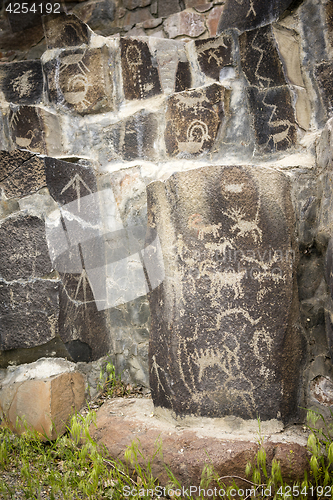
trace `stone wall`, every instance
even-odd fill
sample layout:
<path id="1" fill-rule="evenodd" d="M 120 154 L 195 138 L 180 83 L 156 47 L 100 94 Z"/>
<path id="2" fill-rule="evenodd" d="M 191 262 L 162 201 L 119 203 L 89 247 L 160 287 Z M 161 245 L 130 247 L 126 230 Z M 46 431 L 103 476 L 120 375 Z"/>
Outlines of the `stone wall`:
<path id="1" fill-rule="evenodd" d="M 0 70 L 1 217 L 0 234 L 1 258 L 0 263 L 1 367 L 35 361 L 41 357 L 66 357 L 75 363 L 96 361 L 109 354 L 125 380 L 151 385 L 154 401 L 179 413 L 198 413 L 214 416 L 229 414 L 252 419 L 258 410 L 263 419 L 279 418 L 286 422 L 302 419 L 298 406 L 314 406 L 325 412 L 332 402 L 332 307 L 331 176 L 332 161 L 331 132 L 332 15 L 330 2 L 317 0 L 291 1 L 227 0 L 222 4 L 191 2 L 134 3 L 80 2 L 60 6 L 65 12 L 40 18 L 33 30 L 9 16 L 2 21 L 17 39 L 10 54 L 5 42 Z M 39 37 L 35 49 L 18 42 L 23 32 Z"/>

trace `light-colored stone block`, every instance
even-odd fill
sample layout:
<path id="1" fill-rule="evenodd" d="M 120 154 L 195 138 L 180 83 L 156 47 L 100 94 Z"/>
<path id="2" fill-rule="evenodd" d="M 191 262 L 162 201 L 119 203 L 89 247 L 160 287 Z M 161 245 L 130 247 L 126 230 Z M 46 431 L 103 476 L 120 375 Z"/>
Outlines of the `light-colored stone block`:
<path id="1" fill-rule="evenodd" d="M 52 360 L 44 358 L 34 363 L 23 365 L 9 372 L 2 382 L 0 392 L 0 411 L 2 419 L 11 428 L 21 434 L 28 428 L 35 430 L 42 435 L 44 439 L 54 439 L 65 432 L 70 417 L 74 411 L 81 408 L 85 399 L 85 380 L 82 374 L 74 370 L 75 364 L 59 359 Z"/>

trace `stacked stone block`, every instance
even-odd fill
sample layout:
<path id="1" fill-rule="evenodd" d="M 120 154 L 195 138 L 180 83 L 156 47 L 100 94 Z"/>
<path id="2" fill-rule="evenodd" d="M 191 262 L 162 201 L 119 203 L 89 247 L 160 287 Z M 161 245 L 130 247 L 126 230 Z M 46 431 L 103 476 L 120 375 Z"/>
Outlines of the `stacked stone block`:
<path id="1" fill-rule="evenodd" d="M 1 161 L 0 245 L 3 253 L 0 269 L 2 367 L 12 362 L 32 361 L 41 356 L 66 356 L 75 361 L 91 361 L 109 353 L 125 379 L 147 384 L 149 374 L 155 402 L 179 413 L 230 414 L 253 419 L 258 408 L 264 419 L 296 420 L 298 403 L 320 405 L 327 400 L 332 376 L 330 282 L 331 278 L 330 186 L 329 124 L 316 151 L 316 141 L 331 113 L 330 79 L 332 15 L 329 2 L 309 0 L 296 4 L 290 1 L 228 0 L 222 5 L 192 1 L 163 3 L 140 0 L 114 5 L 109 1 L 83 2 L 72 9 L 93 26 L 96 12 L 107 12 L 111 25 L 95 29 L 112 36 L 99 36 L 75 15 L 63 13 L 42 19 L 47 47 L 39 59 L 0 64 L 0 92 L 1 104 L 0 139 L 3 151 Z M 260 257 L 277 249 L 283 252 L 282 274 L 265 287 L 260 280 L 272 263 Z M 235 274 L 212 259 L 213 248 L 223 251 L 246 251 Z M 245 281 L 244 270 L 250 258 L 261 276 Z M 106 31 L 112 29 L 129 27 L 125 38 Z M 200 274 L 189 275 L 195 262 Z M 169 39 L 153 36 L 162 30 Z M 157 256 L 157 265 L 150 262 L 151 254 Z M 222 14 L 216 37 L 217 18 Z M 150 335 L 150 349 L 148 369 L 148 340 Z M 284 258 L 291 250 L 291 262 Z M 315 20 L 310 30 L 308 18 Z M 319 172 L 314 166 L 325 164 Z"/>

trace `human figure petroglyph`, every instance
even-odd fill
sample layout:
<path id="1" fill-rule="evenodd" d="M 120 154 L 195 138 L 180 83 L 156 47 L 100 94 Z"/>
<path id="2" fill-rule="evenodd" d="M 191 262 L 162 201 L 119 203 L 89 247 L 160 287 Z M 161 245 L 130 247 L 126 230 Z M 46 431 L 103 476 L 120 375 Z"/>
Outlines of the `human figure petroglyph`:
<path id="1" fill-rule="evenodd" d="M 143 65 L 142 64 L 141 52 L 137 46 L 133 44 L 134 45 L 129 45 L 126 50 L 126 55 L 125 55 L 127 63 L 133 75 L 133 79 L 136 80 L 136 79 L 140 79 L 140 71 L 139 66 Z"/>
<path id="2" fill-rule="evenodd" d="M 153 83 L 149 82 L 145 84 L 142 84 L 141 72 L 140 68 L 143 64 L 140 49 L 135 45 L 129 45 L 126 50 L 126 55 L 125 55 L 127 63 L 132 75 L 133 82 L 138 84 L 141 98 L 144 97 L 144 92 L 148 92 L 148 91 L 153 89 L 154 87 Z"/>
<path id="3" fill-rule="evenodd" d="M 216 62 L 219 67 L 223 62 L 223 58 L 220 56 L 218 56 L 219 50 L 219 48 L 215 48 L 210 50 L 208 60 L 208 64 L 210 63 L 213 58 Z M 223 44 L 221 44 L 223 47 L 227 48 L 227 46 Z"/>
<path id="4" fill-rule="evenodd" d="M 253 0 L 250 0 L 250 8 L 246 15 L 247 18 L 251 13 L 251 11 L 254 15 L 255 16 L 257 15 L 255 9 L 254 10 Z"/>

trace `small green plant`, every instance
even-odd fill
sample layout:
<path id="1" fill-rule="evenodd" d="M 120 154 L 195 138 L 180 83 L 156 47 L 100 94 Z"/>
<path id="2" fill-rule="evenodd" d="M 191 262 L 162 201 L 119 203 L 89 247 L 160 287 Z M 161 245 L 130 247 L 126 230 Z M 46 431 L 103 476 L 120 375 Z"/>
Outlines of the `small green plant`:
<path id="1" fill-rule="evenodd" d="M 153 475 L 153 464 L 158 454 L 163 459 L 161 442 L 157 440 L 153 456 L 146 458 L 139 441 L 134 441 L 125 451 L 125 464 L 109 456 L 106 449 L 100 448 L 92 438 L 89 429 L 95 422 L 96 414 L 90 410 L 85 417 L 79 414 L 73 415 L 66 434 L 53 441 L 47 440 L 42 441 L 39 434 L 28 429 L 24 422 L 17 422 L 23 432 L 21 436 L 13 434 L 5 427 L 0 428 L 0 499 L 29 499 L 38 500 L 44 498 L 51 500 L 90 500 L 136 498 L 155 499 L 158 493 L 158 478 Z M 275 459 L 268 465 L 264 442 L 261 433 L 261 424 L 259 419 L 258 450 L 255 459 L 246 466 L 244 477 L 234 476 L 218 476 L 208 456 L 201 474 L 200 485 L 201 491 L 217 486 L 217 494 L 209 497 L 213 500 L 219 498 L 226 500 L 254 498 L 272 500 L 289 500 L 324 499 L 333 498 L 333 426 L 326 423 L 324 418 L 316 411 L 308 411 L 308 423 L 310 434 L 308 440 L 309 462 L 309 472 L 304 471 L 303 479 L 290 485 L 284 480 L 279 463 Z M 183 488 L 171 470 L 166 466 L 170 481 L 164 489 L 170 497 L 190 500 L 207 498 L 201 493 L 196 494 Z"/>
<path id="2" fill-rule="evenodd" d="M 316 488 L 317 493 L 323 489 L 327 493 L 329 489 L 333 489 L 333 424 L 328 424 L 323 416 L 318 412 L 310 409 L 307 413 L 308 426 L 311 432 L 308 438 L 308 449 L 311 454 L 310 463 L 310 476 L 311 482 Z M 331 415 L 333 418 L 333 414 L 331 410 Z"/>
<path id="3" fill-rule="evenodd" d="M 107 359 L 102 365 L 100 371 L 99 378 L 99 382 L 97 386 L 97 390 L 105 396 L 109 397 L 120 396 L 125 396 L 128 392 L 126 385 L 121 381 L 121 375 L 116 375 L 115 367 L 110 359 Z"/>

